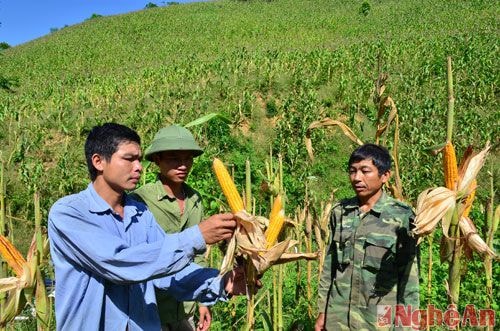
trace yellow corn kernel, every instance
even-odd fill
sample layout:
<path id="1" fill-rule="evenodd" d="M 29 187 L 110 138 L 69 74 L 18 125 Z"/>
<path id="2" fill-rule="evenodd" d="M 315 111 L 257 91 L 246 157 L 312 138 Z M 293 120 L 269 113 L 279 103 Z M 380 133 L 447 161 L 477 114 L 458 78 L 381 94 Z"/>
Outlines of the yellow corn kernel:
<path id="1" fill-rule="evenodd" d="M 458 177 L 458 170 L 456 157 L 455 150 L 451 142 L 452 141 L 447 141 L 444 150 L 443 162 L 443 166 L 445 185 L 447 189 L 453 190 L 456 188 L 456 184 Z"/>
<path id="2" fill-rule="evenodd" d="M 269 226 L 265 232 L 266 244 L 267 249 L 273 246 L 278 238 L 279 235 L 284 224 L 285 214 L 284 216 L 284 211 L 282 207 L 282 200 L 280 195 L 278 195 L 275 200 L 270 214 L 269 221 Z"/>
<path id="3" fill-rule="evenodd" d="M 0 234 L 0 253 L 3 258 L 7 263 L 14 271 L 18 277 L 22 276 L 24 272 L 23 265 L 26 264 L 26 261 L 19 251 L 17 250 L 7 238 Z"/>
<path id="4" fill-rule="evenodd" d="M 232 213 L 236 213 L 240 211 L 244 210 L 244 205 L 241 197 L 232 179 L 222 161 L 217 158 L 214 158 L 213 165 L 213 169 L 218 181 L 225 196 L 227 200 Z"/>
<path id="5" fill-rule="evenodd" d="M 472 204 L 475 197 L 476 190 L 474 189 L 467 197 L 465 201 L 466 208 L 463 213 L 464 218 L 465 217 L 469 217 L 468 216 L 472 207 Z M 475 178 L 472 185 L 476 186 L 476 181 Z"/>

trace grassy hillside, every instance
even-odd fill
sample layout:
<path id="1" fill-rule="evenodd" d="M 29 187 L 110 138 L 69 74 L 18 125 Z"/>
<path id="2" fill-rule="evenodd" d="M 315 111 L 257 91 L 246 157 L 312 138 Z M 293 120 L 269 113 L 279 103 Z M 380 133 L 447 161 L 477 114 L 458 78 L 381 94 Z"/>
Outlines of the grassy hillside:
<path id="1" fill-rule="evenodd" d="M 78 25 L 67 27 L 40 39 L 3 51 L 0 57 L 0 75 L 19 79 L 19 86 L 10 91 L 0 90 L 0 156 L 5 167 L 6 199 L 15 229 L 29 229 L 33 212 L 31 195 L 36 190 L 40 192 L 45 215 L 53 202 L 61 196 L 84 188 L 88 180 L 83 155 L 83 144 L 86 133 L 96 123 L 115 121 L 135 127 L 147 145 L 159 128 L 170 123 L 185 124 L 213 111 L 222 114 L 227 120 L 217 119 L 193 129 L 207 152 L 196 162 L 192 178 L 204 195 L 209 212 L 217 210 L 220 193 L 208 168 L 214 155 L 234 164 L 237 182 L 242 182 L 245 158 L 252 159 L 256 199 L 263 202 L 267 196 L 258 189 L 263 177 L 264 161 L 270 150 L 283 156 L 290 212 L 304 200 L 306 182 L 316 197 L 324 198 L 335 188 L 339 199 L 350 194 L 344 169 L 348 153 L 355 147 L 336 130 L 318 130 L 312 135 L 317 161 L 310 163 L 304 145 L 305 132 L 311 122 L 327 117 L 344 121 L 365 141 L 373 140 L 377 108 L 372 101 L 374 82 L 380 71 L 389 74 L 386 93 L 395 100 L 400 120 L 400 164 L 405 193 L 411 204 L 424 188 L 442 184 L 441 155 L 433 156 L 425 149 L 444 142 L 446 137 L 446 56 L 453 57 L 456 109 L 454 139 L 459 156 L 470 143 L 478 149 L 489 139 L 494 145 L 487 168 L 494 166 L 494 174 L 498 179 L 498 145 L 500 114 L 498 110 L 499 56 L 499 9 L 497 1 L 369 1 L 370 7 L 364 16 L 361 1 L 319 0 L 290 0 L 256 1 L 220 1 L 160 7 L 119 16 L 95 18 Z M 488 198 L 488 179 L 484 169 L 473 215 L 483 222 L 482 206 Z M 471 299 L 483 284 L 479 279 L 468 291 Z M 27 240 L 30 230 L 15 232 L 21 243 Z"/>

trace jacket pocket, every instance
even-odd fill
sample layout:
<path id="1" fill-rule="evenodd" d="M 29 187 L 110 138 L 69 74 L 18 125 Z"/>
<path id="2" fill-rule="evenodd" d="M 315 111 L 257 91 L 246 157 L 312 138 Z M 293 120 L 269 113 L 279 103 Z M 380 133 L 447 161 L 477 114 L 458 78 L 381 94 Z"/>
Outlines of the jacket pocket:
<path id="1" fill-rule="evenodd" d="M 337 250 L 337 255 L 338 261 L 341 266 L 345 266 L 349 264 L 352 260 L 353 256 L 353 252 L 352 238 L 353 232 L 349 229 L 344 229 L 341 231 L 337 231 L 334 233 L 333 240 L 335 243 Z"/>
<path id="2" fill-rule="evenodd" d="M 372 296 L 385 296 L 397 284 L 397 269 L 395 264 L 396 246 L 396 238 L 390 235 L 376 234 L 369 234 L 365 240 L 363 266 L 364 272 L 362 272 L 365 289 L 370 291 Z"/>
<path id="3" fill-rule="evenodd" d="M 364 268 L 373 272 L 377 272 L 379 270 L 386 270 L 389 266 L 393 267 L 395 259 L 396 239 L 395 237 L 389 235 L 377 234 L 370 234 L 366 237 L 365 244 L 365 251 L 363 264 L 363 268 Z"/>

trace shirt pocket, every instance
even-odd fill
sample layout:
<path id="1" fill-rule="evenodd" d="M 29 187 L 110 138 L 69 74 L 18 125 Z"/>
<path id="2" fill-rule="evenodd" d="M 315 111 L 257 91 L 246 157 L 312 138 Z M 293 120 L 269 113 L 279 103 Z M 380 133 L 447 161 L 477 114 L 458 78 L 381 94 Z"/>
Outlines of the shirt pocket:
<path id="1" fill-rule="evenodd" d="M 342 231 L 337 231 L 334 233 L 333 240 L 335 242 L 338 262 L 341 267 L 350 264 L 352 260 L 354 252 L 352 242 L 353 231 L 350 229 L 342 229 Z"/>
<path id="2" fill-rule="evenodd" d="M 392 236 L 388 235 L 378 234 L 368 234 L 365 241 L 365 251 L 364 255 L 363 268 L 367 269 L 371 271 L 375 272 L 379 270 L 384 269 L 389 265 L 393 266 L 395 260 L 396 238 Z"/>
<path id="3" fill-rule="evenodd" d="M 363 275 L 365 285 L 372 284 L 372 290 L 380 294 L 384 294 L 391 290 L 397 281 L 397 272 L 395 264 L 396 248 L 396 237 L 388 235 L 371 233 L 367 235 L 364 247 L 364 257 L 362 266 L 364 270 Z"/>

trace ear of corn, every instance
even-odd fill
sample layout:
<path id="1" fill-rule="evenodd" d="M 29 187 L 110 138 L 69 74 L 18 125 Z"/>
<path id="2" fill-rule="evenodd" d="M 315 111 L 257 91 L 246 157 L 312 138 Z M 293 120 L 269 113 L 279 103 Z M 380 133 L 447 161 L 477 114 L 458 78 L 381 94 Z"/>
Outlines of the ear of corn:
<path id="1" fill-rule="evenodd" d="M 241 197 L 229 173 L 224 165 L 221 160 L 215 158 L 213 162 L 213 166 L 214 172 L 220 185 L 223 192 L 228 202 L 230 209 L 234 213 L 244 210 L 244 205 Z"/>
<path id="2" fill-rule="evenodd" d="M 269 226 L 265 233 L 266 241 L 266 248 L 272 247 L 277 240 L 283 226 L 285 217 L 283 208 L 282 207 L 282 200 L 280 195 L 278 195 L 275 200 L 271 211 L 270 216 Z"/>
<path id="3" fill-rule="evenodd" d="M 456 156 L 454 147 L 451 141 L 447 141 L 444 150 L 443 163 L 444 177 L 446 189 L 447 188 L 451 190 L 455 189 L 458 176 L 458 170 Z"/>
<path id="4" fill-rule="evenodd" d="M 14 271 L 18 277 L 22 276 L 24 272 L 23 265 L 26 264 L 26 261 L 19 251 L 17 250 L 7 238 L 0 234 L 0 253 L 3 258 L 7 263 Z"/>
<path id="5" fill-rule="evenodd" d="M 485 243 L 477 233 L 477 230 L 471 219 L 467 217 L 461 217 L 459 224 L 461 230 L 468 243 L 469 247 L 470 247 L 475 251 L 481 254 L 486 254 L 492 257 L 496 257 L 496 253 Z"/>
<path id="6" fill-rule="evenodd" d="M 474 201 L 476 189 L 474 189 L 467 197 L 465 201 L 465 209 L 463 213 L 463 217 L 468 217 L 469 214 L 472 207 L 473 199 Z M 476 179 L 474 179 L 473 184 L 475 187 L 477 184 L 477 183 Z"/>

